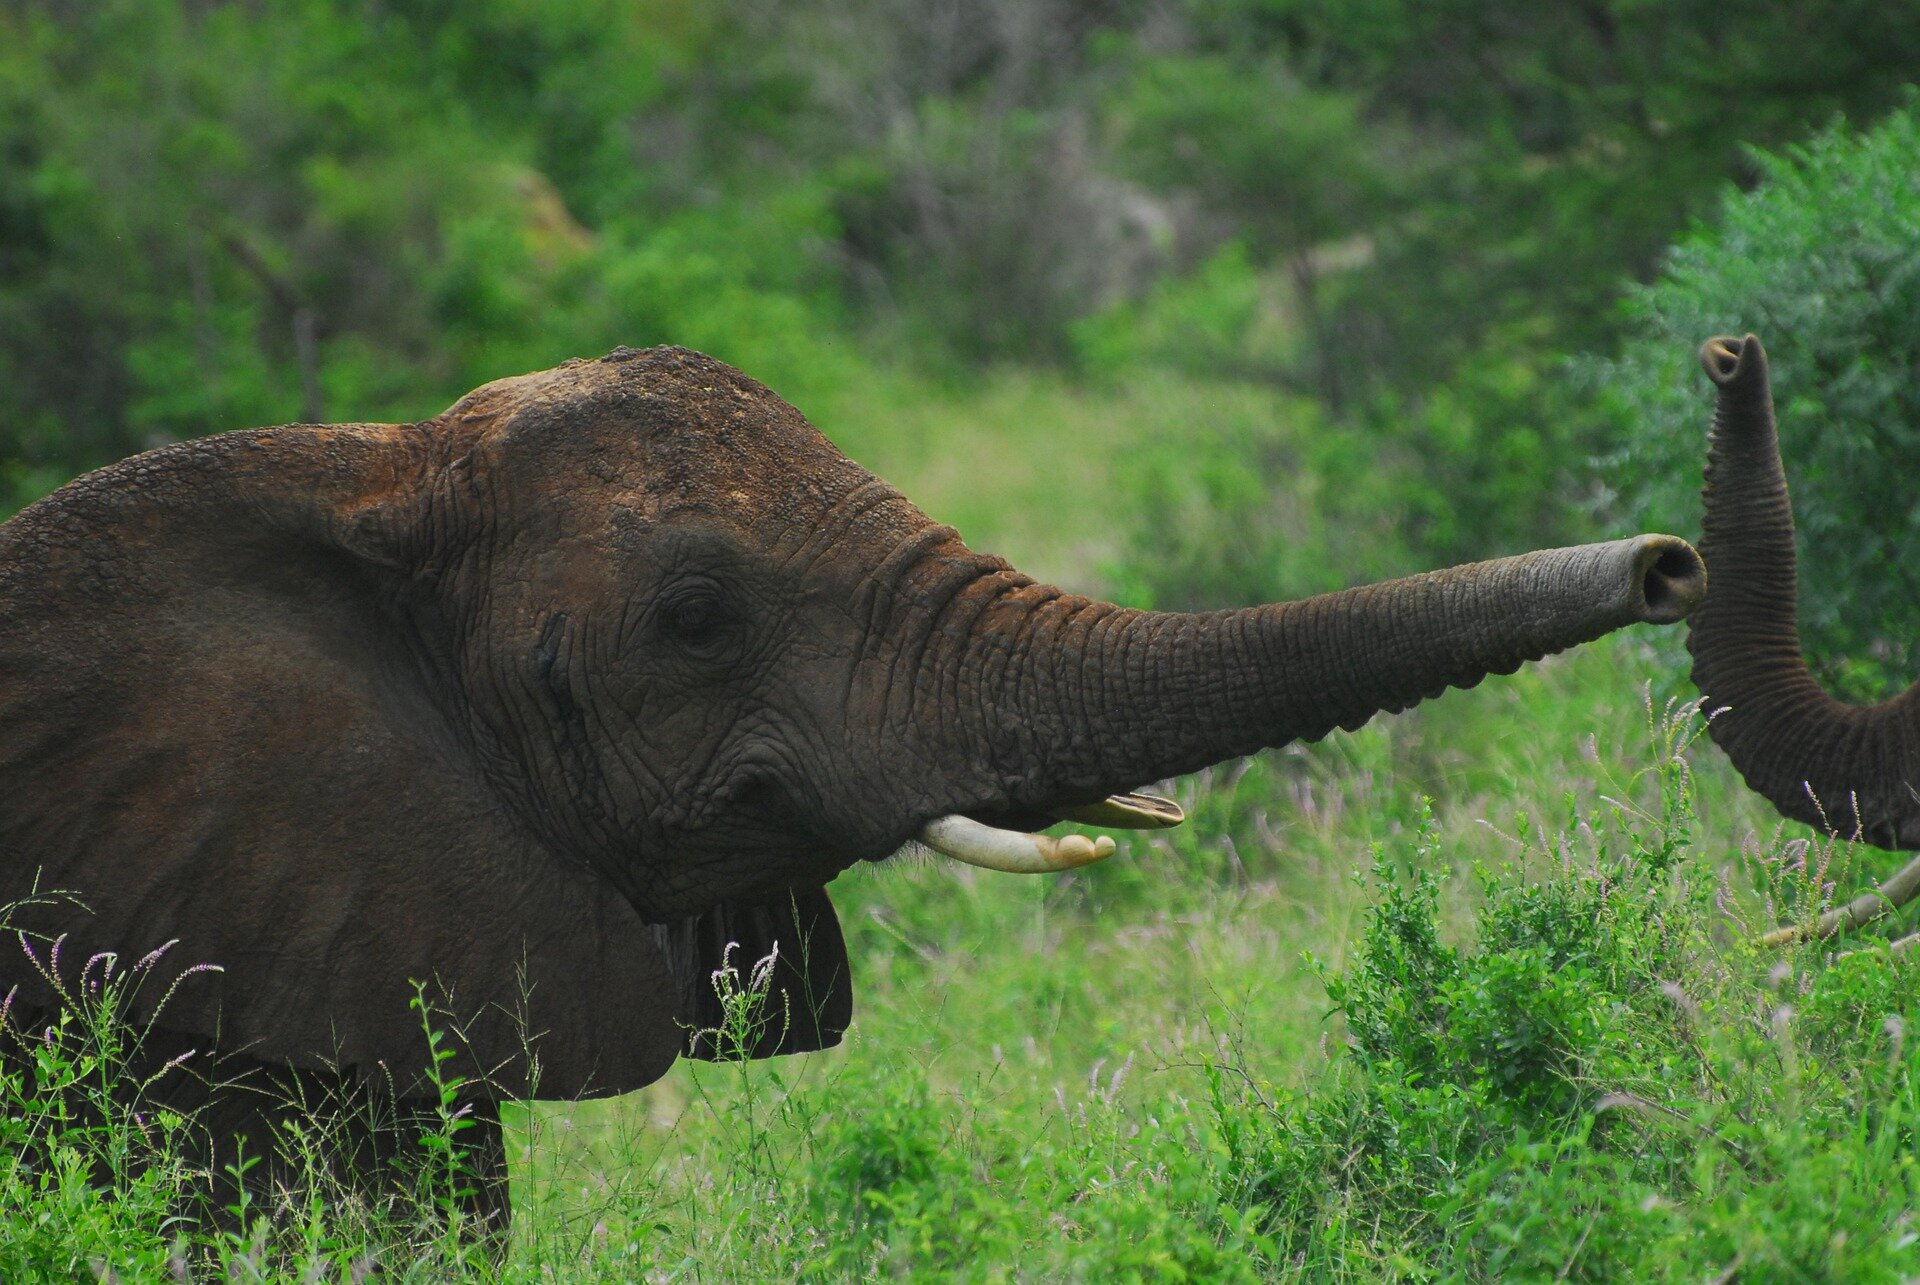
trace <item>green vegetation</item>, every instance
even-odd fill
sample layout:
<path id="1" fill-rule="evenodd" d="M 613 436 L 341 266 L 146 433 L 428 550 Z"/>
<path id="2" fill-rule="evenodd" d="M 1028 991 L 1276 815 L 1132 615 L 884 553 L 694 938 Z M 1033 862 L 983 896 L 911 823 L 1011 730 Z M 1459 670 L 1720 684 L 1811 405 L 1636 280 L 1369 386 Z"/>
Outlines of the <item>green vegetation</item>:
<path id="1" fill-rule="evenodd" d="M 1920 55 L 1918 30 L 1859 0 L 1824 0 L 1740 16 L 1703 1 L 1570 7 L 1501 0 L 1437 7 L 1372 0 L 1195 0 L 1171 5 L 810 0 L 788 3 L 599 0 L 556 6 L 521 0 L 271 0 L 270 4 L 15 0 L 0 7 L 0 477 L 17 503 L 77 471 L 161 440 L 296 418 L 375 419 L 427 415 L 483 380 L 630 343 L 685 342 L 746 368 L 811 413 L 906 376 L 936 401 L 998 378 L 1007 364 L 1051 366 L 1097 382 L 1162 370 L 1311 400 L 1348 464 L 1380 480 L 1368 520 L 1393 530 L 1401 566 L 1490 555 L 1587 533 L 1580 466 L 1603 441 L 1565 357 L 1610 348 L 1636 324 L 1613 303 L 1731 180 L 1759 176 L 1749 150 L 1803 142 L 1839 112 L 1862 125 L 1894 106 Z M 1265 490 L 1286 489 L 1285 455 L 1255 460 Z"/>
<path id="2" fill-rule="evenodd" d="M 1710 332 L 1757 330 L 1769 344 L 1808 566 L 1808 632 L 1832 674 L 1858 691 L 1910 675 L 1920 618 L 1915 586 L 1920 109 L 1899 88 L 1920 62 L 1920 29 L 1853 0 L 1777 6 L 1228 0 L 1162 5 L 466 0 L 0 3 L 0 511 L 146 444 L 279 420 L 420 417 L 482 381 L 627 343 L 683 342 L 735 362 L 802 407 L 847 450 L 985 547 L 1046 578 L 1179 609 L 1298 593 L 1645 524 L 1690 533 L 1709 401 L 1690 354 Z M 1892 858 L 1811 841 L 1747 794 L 1689 716 L 1678 637 L 1638 631 L 1371 726 L 1179 782 L 1193 821 L 1067 877 L 1031 881 L 901 863 L 848 873 L 834 887 L 856 969 L 858 1024 L 841 1050 L 768 1064 L 688 1065 L 626 1099 L 526 1107 L 509 1120 L 517 1214 L 503 1279 L 1622 1279 L 1887 1279 L 1918 1274 L 1919 988 L 1899 917 L 1849 947 L 1760 952 L 1753 937 L 1869 883 Z M 105 1095 L 131 1039 L 110 986 L 80 992 L 28 1084 L 0 1079 L 0 1279 L 353 1279 L 487 1279 L 493 1271 L 447 1227 L 450 1147 L 390 1209 L 335 1211 L 318 1195 L 233 1239 L 179 1221 L 178 1120 L 137 1117 Z M 62 1119 L 47 1104 L 63 1079 L 100 1087 L 91 1116 Z M 740 960 L 734 1021 L 751 1022 L 752 960 Z"/>
<path id="3" fill-rule="evenodd" d="M 1912 484 L 1920 454 L 1920 184 L 1920 117 L 1911 103 L 1867 132 L 1837 127 L 1782 155 L 1754 154 L 1765 181 L 1751 193 L 1729 193 L 1719 220 L 1691 231 L 1674 250 L 1657 281 L 1632 293 L 1628 305 L 1634 336 L 1616 361 L 1591 363 L 1592 380 L 1617 428 L 1605 473 L 1623 493 L 1628 521 L 1685 525 L 1697 509 L 1698 410 L 1688 344 L 1713 334 L 1758 332 L 1768 352 L 1800 547 L 1803 635 L 1833 680 L 1872 696 L 1876 683 L 1890 694 L 1909 682 L 1920 634 L 1920 498 Z"/>

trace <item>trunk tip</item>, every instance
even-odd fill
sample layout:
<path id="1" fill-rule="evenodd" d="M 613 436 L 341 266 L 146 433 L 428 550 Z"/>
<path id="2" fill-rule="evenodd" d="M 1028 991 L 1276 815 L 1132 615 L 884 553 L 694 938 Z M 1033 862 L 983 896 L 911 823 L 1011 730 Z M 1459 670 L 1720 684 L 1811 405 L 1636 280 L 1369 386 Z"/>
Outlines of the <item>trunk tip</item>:
<path id="1" fill-rule="evenodd" d="M 1766 359 L 1764 350 L 1757 336 L 1748 334 L 1743 337 L 1717 336 L 1706 341 L 1699 350 L 1700 361 L 1708 376 L 1719 388 L 1728 390 L 1750 385 L 1756 380 L 1764 384 L 1766 377 Z"/>
<path id="2" fill-rule="evenodd" d="M 1645 621 L 1658 624 L 1675 623 L 1685 618 L 1704 600 L 1707 590 L 1707 570 L 1699 553 L 1683 539 L 1669 535 L 1648 535 L 1639 538 L 1635 561 Z"/>

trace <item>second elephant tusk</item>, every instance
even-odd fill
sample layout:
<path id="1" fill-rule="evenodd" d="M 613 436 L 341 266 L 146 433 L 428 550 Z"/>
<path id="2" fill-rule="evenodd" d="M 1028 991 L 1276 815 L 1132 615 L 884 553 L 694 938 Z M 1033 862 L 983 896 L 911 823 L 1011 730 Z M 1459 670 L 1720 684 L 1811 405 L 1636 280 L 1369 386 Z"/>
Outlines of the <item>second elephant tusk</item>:
<path id="1" fill-rule="evenodd" d="M 1110 828 L 1133 829 L 1158 829 L 1178 826 L 1185 821 L 1185 810 L 1173 800 L 1149 794 L 1134 792 L 1112 795 L 1098 803 L 1054 810 L 1053 814 L 1061 820 L 1080 824 Z"/>
<path id="2" fill-rule="evenodd" d="M 1104 859 L 1115 853 L 1116 845 L 1112 837 L 1071 834 L 1057 837 L 998 829 L 959 815 L 947 815 L 926 824 L 917 835 L 921 844 L 963 863 L 1009 873 L 1047 873 L 1071 869 Z"/>

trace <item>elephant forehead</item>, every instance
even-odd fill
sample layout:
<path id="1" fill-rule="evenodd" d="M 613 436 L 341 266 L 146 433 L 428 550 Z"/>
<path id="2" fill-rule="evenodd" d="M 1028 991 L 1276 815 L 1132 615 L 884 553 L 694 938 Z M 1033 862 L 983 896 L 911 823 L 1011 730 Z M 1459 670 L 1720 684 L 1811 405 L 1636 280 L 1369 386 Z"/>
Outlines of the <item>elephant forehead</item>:
<path id="1" fill-rule="evenodd" d="M 848 458 L 795 409 L 763 386 L 723 363 L 683 349 L 630 350 L 488 385 L 465 398 L 449 412 L 448 431 L 466 435 L 464 472 L 497 515 L 508 509 L 516 527 L 532 526 L 542 535 L 610 533 L 622 540 L 694 515 L 734 530 L 749 544 L 766 550 L 868 543 L 883 553 L 931 524 L 925 515 L 891 487 Z"/>
<path id="2" fill-rule="evenodd" d="M 658 349 L 561 367 L 487 385 L 456 404 L 446 415 L 450 433 L 465 438 L 468 467 L 491 487 L 534 493 L 545 501 L 600 506 L 612 502 L 659 517 L 676 505 L 694 503 L 741 516 L 800 519 L 872 480 L 794 409 L 768 389 L 721 362 L 679 349 Z"/>

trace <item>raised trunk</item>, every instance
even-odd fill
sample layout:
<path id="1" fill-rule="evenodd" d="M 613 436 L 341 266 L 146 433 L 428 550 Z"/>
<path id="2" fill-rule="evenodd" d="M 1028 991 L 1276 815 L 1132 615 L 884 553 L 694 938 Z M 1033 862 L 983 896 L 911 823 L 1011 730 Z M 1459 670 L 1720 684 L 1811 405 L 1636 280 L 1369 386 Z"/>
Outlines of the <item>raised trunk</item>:
<path id="1" fill-rule="evenodd" d="M 1711 734 L 1753 789 L 1792 819 L 1883 847 L 1920 847 L 1920 683 L 1894 699 L 1866 707 L 1843 705 L 1819 687 L 1804 663 L 1796 618 L 1796 567 L 1793 520 L 1779 453 L 1765 354 L 1757 338 L 1709 340 L 1700 357 L 1718 392 L 1707 463 L 1701 552 L 1712 572 L 1711 592 L 1689 623 L 1694 680 L 1706 699 Z"/>
<path id="2" fill-rule="evenodd" d="M 1203 614 L 1134 612 L 1032 586 L 1004 594 L 982 613 L 974 637 L 984 638 L 995 763 L 1023 765 L 1004 787 L 1012 808 L 1058 806 L 1196 769 L 1228 757 L 1361 725 L 1377 712 L 1400 710 L 1450 687 L 1471 687 L 1484 678 L 1638 621 L 1671 622 L 1682 618 L 1705 591 L 1701 560 L 1685 542 L 1667 535 L 1524 554 L 1282 604 Z"/>

